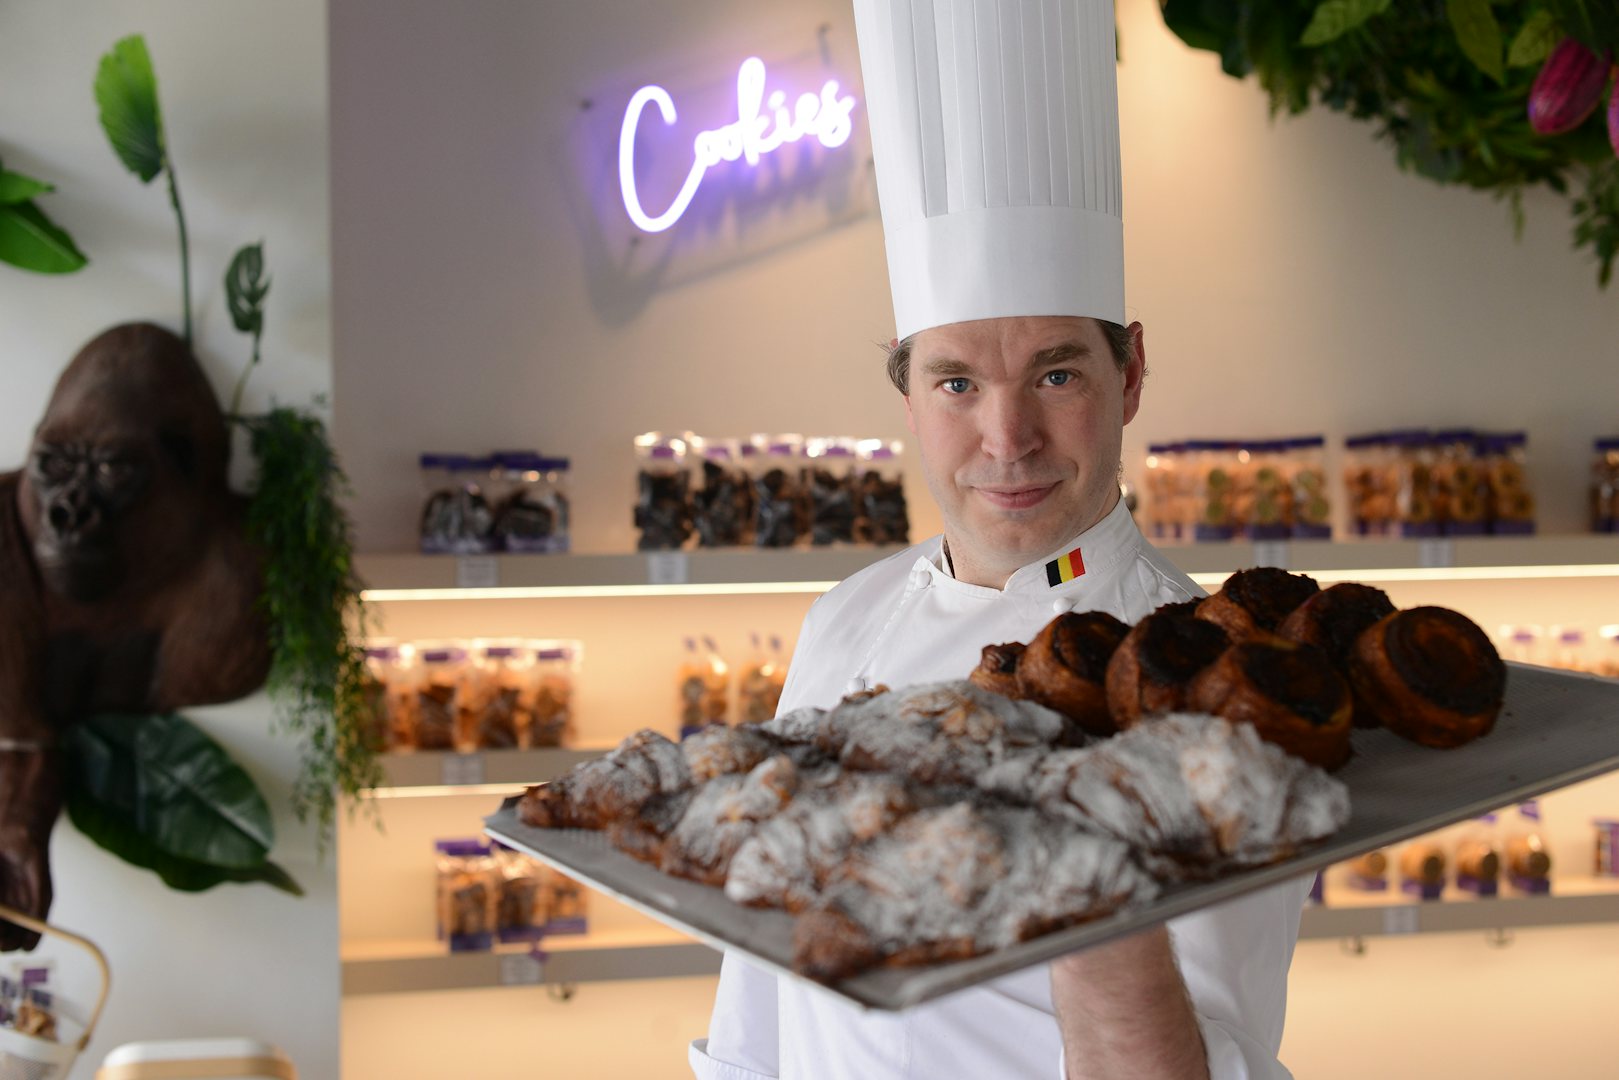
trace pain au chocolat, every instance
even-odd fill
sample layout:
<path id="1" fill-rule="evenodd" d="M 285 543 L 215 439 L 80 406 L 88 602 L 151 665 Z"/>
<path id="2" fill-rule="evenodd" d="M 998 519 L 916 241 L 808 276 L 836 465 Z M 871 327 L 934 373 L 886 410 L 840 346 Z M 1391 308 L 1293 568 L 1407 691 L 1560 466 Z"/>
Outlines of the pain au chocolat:
<path id="1" fill-rule="evenodd" d="M 1241 570 L 1228 578 L 1219 592 L 1203 600 L 1197 607 L 1197 617 L 1222 626 L 1234 643 L 1275 633 L 1282 622 L 1299 606 L 1320 590 L 1314 578 L 1269 567 Z"/>
<path id="2" fill-rule="evenodd" d="M 1341 767 L 1350 758 L 1351 702 L 1349 688 L 1322 651 L 1312 646 L 1274 638 L 1236 643 L 1194 678 L 1188 690 L 1188 704 L 1194 709 L 1252 725 L 1259 736 L 1307 762 L 1329 770 Z"/>
<path id="3" fill-rule="evenodd" d="M 1025 650 L 1016 667 L 1021 696 L 1059 712 L 1085 733 L 1108 736 L 1118 730 L 1109 713 L 1106 682 L 1110 659 L 1131 630 L 1127 624 L 1107 612 L 1062 613 L 1044 627 Z M 1077 746 L 1084 738 L 1071 732 L 1061 741 Z"/>
<path id="4" fill-rule="evenodd" d="M 1475 623 L 1455 611 L 1438 607 L 1417 607 L 1385 616 L 1358 637 L 1350 658 L 1349 674 L 1357 696 L 1382 726 L 1423 746 L 1452 749 L 1489 732 L 1501 708 L 1505 691 L 1506 669 L 1493 644 Z"/>
<path id="5" fill-rule="evenodd" d="M 1188 708 L 1187 692 L 1192 679 L 1225 651 L 1230 642 L 1224 630 L 1214 623 L 1172 611 L 1157 611 L 1140 621 L 1125 637 L 1109 662 L 1106 678 L 1107 700 L 1113 723 L 1122 731 L 1131 727 L 1145 716 Z"/>
<path id="6" fill-rule="evenodd" d="M 1367 585 L 1346 582 L 1334 585 L 1311 596 L 1283 621 L 1277 631 L 1280 636 L 1289 640 L 1314 646 L 1323 650 L 1340 674 L 1347 680 L 1350 656 L 1360 635 L 1381 619 L 1394 612 L 1396 608 L 1383 591 Z M 1377 721 L 1373 707 L 1359 700 L 1351 682 L 1355 726 L 1376 727 Z"/>

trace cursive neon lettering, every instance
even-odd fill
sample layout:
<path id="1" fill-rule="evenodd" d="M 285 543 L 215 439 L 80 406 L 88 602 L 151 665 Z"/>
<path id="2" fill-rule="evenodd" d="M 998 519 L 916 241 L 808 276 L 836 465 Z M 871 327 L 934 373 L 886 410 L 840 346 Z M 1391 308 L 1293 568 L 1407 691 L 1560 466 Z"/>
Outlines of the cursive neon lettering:
<path id="1" fill-rule="evenodd" d="M 708 170 L 724 162 L 746 161 L 752 167 L 765 155 L 811 135 L 829 150 L 845 145 L 853 132 L 852 111 L 857 101 L 851 96 L 840 96 L 837 80 L 828 80 L 818 93 L 801 93 L 789 113 L 786 93 L 778 89 L 766 95 L 766 70 L 763 60 L 751 56 L 740 65 L 737 78 L 737 120 L 715 129 L 701 131 L 693 138 L 693 164 L 671 204 L 660 215 L 650 215 L 642 205 L 635 180 L 634 157 L 636 134 L 643 114 L 649 105 L 656 105 L 666 127 L 675 123 L 677 116 L 673 100 L 667 91 L 653 84 L 642 88 L 632 96 L 625 112 L 619 139 L 619 178 L 625 209 L 633 224 L 651 234 L 669 229 L 687 210 Z"/>

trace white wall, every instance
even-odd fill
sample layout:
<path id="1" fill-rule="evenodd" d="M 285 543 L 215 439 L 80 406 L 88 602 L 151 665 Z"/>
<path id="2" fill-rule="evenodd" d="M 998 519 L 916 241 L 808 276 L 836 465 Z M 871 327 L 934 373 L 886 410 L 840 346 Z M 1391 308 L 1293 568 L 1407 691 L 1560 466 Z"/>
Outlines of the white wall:
<path id="1" fill-rule="evenodd" d="M 228 322 L 220 279 L 239 244 L 263 239 L 272 279 L 262 366 L 250 387 L 246 407 L 305 402 L 331 388 L 324 4 L 316 0 L 277 3 L 88 0 L 73 4 L 8 4 L 0 9 L 0 161 L 60 187 L 41 204 L 91 258 L 91 266 L 75 276 L 48 279 L 0 265 L 0 470 L 18 466 L 59 371 L 86 340 L 115 322 L 147 317 L 180 329 L 174 223 L 160 182 L 144 188 L 117 161 L 99 127 L 91 88 L 98 58 L 118 37 L 144 33 L 158 74 L 160 97 L 191 231 L 193 290 L 199 354 L 224 399 L 249 351 Z M 73 1075 L 87 1077 L 110 1047 L 132 1039 L 243 1033 L 266 1038 L 287 1050 L 308 1077 L 335 1077 L 338 1065 L 335 869 L 331 858 L 318 862 L 312 834 L 291 820 L 284 803 L 297 766 L 291 742 L 270 732 L 271 706 L 259 695 L 234 704 L 189 713 L 247 766 L 277 812 L 278 844 L 273 854 L 310 893 L 299 901 L 258 886 L 224 886 L 198 897 L 171 893 L 156 878 L 103 854 L 63 821 L 54 836 L 55 920 L 100 942 L 112 961 L 114 992 L 98 1037 Z"/>

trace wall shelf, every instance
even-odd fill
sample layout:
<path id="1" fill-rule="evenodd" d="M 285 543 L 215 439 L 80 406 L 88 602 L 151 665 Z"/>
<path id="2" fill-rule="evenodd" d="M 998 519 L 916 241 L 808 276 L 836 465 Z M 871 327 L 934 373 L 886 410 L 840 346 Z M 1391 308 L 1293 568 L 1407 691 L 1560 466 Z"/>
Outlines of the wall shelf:
<path id="1" fill-rule="evenodd" d="M 531 958 L 528 945 L 499 945 L 493 951 L 449 953 L 441 941 L 350 939 L 342 945 L 342 992 L 344 996 L 374 994 L 683 977 L 718 974 L 722 954 L 683 935 L 658 928 L 549 937 L 542 943 L 546 956 L 542 964 Z"/>
<path id="2" fill-rule="evenodd" d="M 1556 879 L 1550 895 L 1534 896 L 1507 894 L 1481 900 L 1450 891 L 1441 900 L 1421 902 L 1397 892 L 1365 894 L 1342 889 L 1328 889 L 1326 905 L 1307 906 L 1301 919 L 1300 939 L 1347 938 L 1619 923 L 1619 880 Z"/>
<path id="3" fill-rule="evenodd" d="M 369 601 L 412 600 L 816 593 L 902 548 L 850 548 L 768 551 L 748 549 L 631 554 L 447 556 L 382 553 L 358 556 L 357 564 Z M 1343 580 L 1389 581 L 1619 576 L 1619 535 L 1569 535 L 1565 536 L 1446 538 L 1430 540 L 1294 541 L 1161 545 L 1172 562 L 1203 584 L 1216 584 L 1236 568 L 1275 564 L 1317 576 L 1324 582 Z"/>

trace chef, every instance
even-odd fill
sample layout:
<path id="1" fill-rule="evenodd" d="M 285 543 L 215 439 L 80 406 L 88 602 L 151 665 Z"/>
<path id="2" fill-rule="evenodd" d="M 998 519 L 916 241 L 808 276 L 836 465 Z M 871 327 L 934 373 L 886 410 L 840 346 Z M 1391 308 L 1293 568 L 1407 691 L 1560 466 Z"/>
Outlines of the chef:
<path id="1" fill-rule="evenodd" d="M 855 575 L 816 601 L 806 619 L 779 708 L 830 707 L 846 694 L 882 684 L 895 687 L 966 676 L 985 644 L 1029 640 L 1057 613 L 1100 609 L 1132 623 L 1161 605 L 1202 593 L 1142 538 L 1118 492 L 1122 431 L 1139 409 L 1145 365 L 1142 327 L 1125 323 L 1113 9 L 1107 0 L 854 0 L 897 331 L 889 362 L 945 532 Z M 1251 1078 L 1288 1076 L 1279 1061 L 1286 983 L 1307 884 L 1289 883 L 901 1013 L 869 1012 L 726 955 L 708 1037 L 692 1044 L 689 1061 L 700 1080 L 942 1080 L 946 1078 Z"/>

